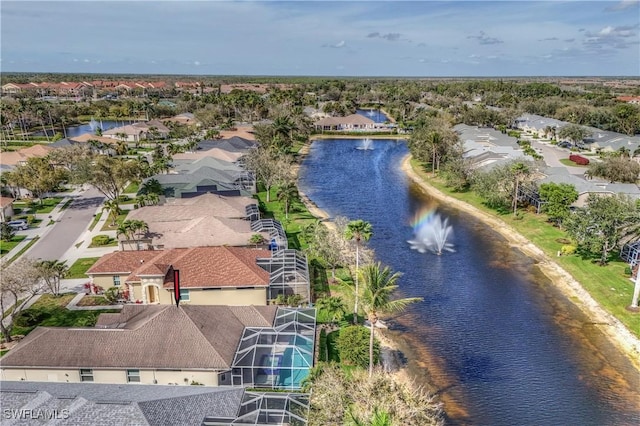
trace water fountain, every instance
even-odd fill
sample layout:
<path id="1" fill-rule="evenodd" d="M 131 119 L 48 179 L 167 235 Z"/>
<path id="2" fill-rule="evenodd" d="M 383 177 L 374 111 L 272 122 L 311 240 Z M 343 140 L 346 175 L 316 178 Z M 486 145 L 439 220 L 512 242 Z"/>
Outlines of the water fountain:
<path id="1" fill-rule="evenodd" d="M 89 121 L 89 126 L 92 132 L 96 132 L 95 131 L 98 126 L 98 122 L 92 117 L 90 123 Z"/>
<path id="2" fill-rule="evenodd" d="M 362 141 L 361 145 L 356 148 L 356 149 L 361 150 L 373 150 L 373 140 L 369 138 L 367 138 Z"/>
<path id="3" fill-rule="evenodd" d="M 454 252 L 453 244 L 448 241 L 452 234 L 452 228 L 448 223 L 448 219 L 443 219 L 432 209 L 424 209 L 416 217 L 413 223 L 414 233 L 414 239 L 406 241 L 410 244 L 410 248 L 422 253 L 430 251 L 440 256 L 443 251 Z"/>

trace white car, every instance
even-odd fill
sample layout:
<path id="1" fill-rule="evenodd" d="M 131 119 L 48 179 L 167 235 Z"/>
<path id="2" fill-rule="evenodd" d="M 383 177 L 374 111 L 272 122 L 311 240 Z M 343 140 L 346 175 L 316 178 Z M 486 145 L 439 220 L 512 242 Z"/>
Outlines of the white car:
<path id="1" fill-rule="evenodd" d="M 9 221 L 7 224 L 11 227 L 16 230 L 27 230 L 29 227 L 26 221 L 24 220 L 15 220 L 13 221 Z"/>

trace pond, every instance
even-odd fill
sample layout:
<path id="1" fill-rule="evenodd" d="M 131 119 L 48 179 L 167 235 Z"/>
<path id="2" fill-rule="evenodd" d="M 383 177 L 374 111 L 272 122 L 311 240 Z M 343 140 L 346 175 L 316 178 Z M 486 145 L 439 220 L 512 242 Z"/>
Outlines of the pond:
<path id="1" fill-rule="evenodd" d="M 401 296 L 423 296 L 424 302 L 413 305 L 403 314 L 390 319 L 388 334 L 397 342 L 408 359 L 408 368 L 419 384 L 432 384 L 446 408 L 449 425 L 638 425 L 640 402 L 638 374 L 627 358 L 616 349 L 587 317 L 555 289 L 530 258 L 509 246 L 505 239 L 478 219 L 438 203 L 413 184 L 400 169 L 400 163 L 408 151 L 404 142 L 374 140 L 370 150 L 359 149 L 364 141 L 335 139 L 314 142 L 301 168 L 300 188 L 320 207 L 334 217 L 338 215 L 369 221 L 375 231 L 370 243 L 380 261 L 403 273 L 400 283 Z M 412 224 L 416 216 L 425 212 L 446 218 L 454 231 L 448 240 L 455 250 L 441 255 L 411 249 L 408 241 L 414 238 Z"/>

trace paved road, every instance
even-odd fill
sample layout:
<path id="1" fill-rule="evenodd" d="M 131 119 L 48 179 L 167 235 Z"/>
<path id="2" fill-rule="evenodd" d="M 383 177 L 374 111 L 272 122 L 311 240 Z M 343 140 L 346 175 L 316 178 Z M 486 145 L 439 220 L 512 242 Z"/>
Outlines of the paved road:
<path id="1" fill-rule="evenodd" d="M 575 167 L 567 166 L 561 163 L 559 159 L 567 159 L 571 153 L 570 150 L 546 143 L 542 143 L 535 140 L 531 140 L 531 147 L 540 151 L 546 164 L 551 167 L 564 167 L 568 170 L 570 174 L 582 177 L 587 169 L 584 167 Z"/>
<path id="2" fill-rule="evenodd" d="M 48 233 L 39 240 L 28 252 L 26 256 L 36 259 L 57 260 L 63 257 L 66 251 L 76 243 L 78 238 L 87 227 L 92 220 L 96 210 L 104 200 L 104 196 L 94 188 L 91 188 L 76 197 L 72 203 L 63 213 L 59 220 Z"/>

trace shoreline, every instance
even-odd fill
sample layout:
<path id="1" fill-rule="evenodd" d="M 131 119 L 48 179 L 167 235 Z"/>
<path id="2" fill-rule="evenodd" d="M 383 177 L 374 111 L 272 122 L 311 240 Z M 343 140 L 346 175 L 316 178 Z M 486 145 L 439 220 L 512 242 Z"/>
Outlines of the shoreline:
<path id="1" fill-rule="evenodd" d="M 509 242 L 511 246 L 521 251 L 536 261 L 540 270 L 562 294 L 570 300 L 575 306 L 592 319 L 595 325 L 611 343 L 625 355 L 636 370 L 640 371 L 640 340 L 631 333 L 627 327 L 611 314 L 605 311 L 577 281 L 539 248 L 500 219 L 491 216 L 473 206 L 449 196 L 443 193 L 423 180 L 415 171 L 410 163 L 411 155 L 407 154 L 401 163 L 401 169 L 411 180 L 417 184 L 429 195 L 455 208 L 471 215 L 489 225 Z"/>

